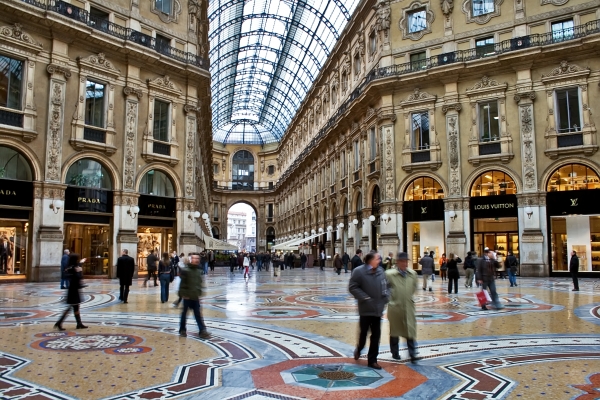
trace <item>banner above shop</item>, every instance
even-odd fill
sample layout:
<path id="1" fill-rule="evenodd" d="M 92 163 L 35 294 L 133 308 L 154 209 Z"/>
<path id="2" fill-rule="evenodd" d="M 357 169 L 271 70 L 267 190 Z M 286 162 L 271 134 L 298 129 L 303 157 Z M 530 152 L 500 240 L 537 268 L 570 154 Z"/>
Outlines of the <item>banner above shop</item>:
<path id="1" fill-rule="evenodd" d="M 76 187 L 68 186 L 65 192 L 65 211 L 79 211 L 103 213 L 113 213 L 113 195 L 112 191 L 90 188 Z"/>
<path id="2" fill-rule="evenodd" d="M 438 199 L 434 200 L 405 201 L 403 201 L 403 220 L 406 222 L 431 221 L 437 221 L 435 220 L 444 221 L 444 203 L 443 199 Z"/>
<path id="3" fill-rule="evenodd" d="M 139 215 L 142 216 L 160 217 L 169 218 L 175 218 L 176 206 L 176 198 L 145 195 L 140 195 L 138 203 L 140 210 Z"/>
<path id="4" fill-rule="evenodd" d="M 470 197 L 470 216 L 472 219 L 483 218 L 491 218 L 514 217 L 518 217 L 518 205 L 516 195 L 498 195 L 494 196 L 490 196 Z"/>
<path id="5" fill-rule="evenodd" d="M 581 214 L 579 215 L 598 214 L 598 199 L 600 199 L 600 189 L 589 189 L 585 190 L 565 191 L 549 192 L 547 195 L 547 214 L 552 216 Z"/>
<path id="6" fill-rule="evenodd" d="M 29 181 L 24 181 L 5 179 L 0 179 L 0 205 L 24 207 L 32 207 L 33 203 L 33 183 Z"/>

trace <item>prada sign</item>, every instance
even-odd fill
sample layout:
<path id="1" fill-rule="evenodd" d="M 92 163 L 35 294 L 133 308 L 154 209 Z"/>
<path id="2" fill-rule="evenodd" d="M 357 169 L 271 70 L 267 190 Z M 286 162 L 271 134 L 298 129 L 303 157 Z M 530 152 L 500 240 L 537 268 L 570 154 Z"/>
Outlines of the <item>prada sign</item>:
<path id="1" fill-rule="evenodd" d="M 16 206 L 21 207 L 32 207 L 33 201 L 33 183 L 29 181 L 24 181 L 5 179 L 0 179 L 0 205 Z"/>
<path id="2" fill-rule="evenodd" d="M 113 213 L 113 195 L 112 191 L 91 188 L 71 187 L 67 187 L 65 194 L 65 211 L 80 211 L 104 213 Z"/>
<path id="3" fill-rule="evenodd" d="M 405 222 L 422 221 L 444 220 L 444 203 L 442 199 L 438 199 L 434 200 L 408 201 L 403 202 L 403 218 Z"/>
<path id="4" fill-rule="evenodd" d="M 176 204 L 176 198 L 145 195 L 140 195 L 138 203 L 140 209 L 139 216 L 150 216 L 170 218 L 175 218 Z"/>
<path id="5" fill-rule="evenodd" d="M 552 192 L 547 193 L 547 215 L 554 216 L 576 214 L 586 215 L 589 214 L 598 214 L 598 200 L 600 197 L 600 189 L 586 189 L 588 190 L 583 190 Z"/>
<path id="6" fill-rule="evenodd" d="M 495 196 L 488 196 L 470 197 L 470 211 L 472 219 L 481 218 L 518 217 L 518 205 L 516 195 L 497 195 Z"/>

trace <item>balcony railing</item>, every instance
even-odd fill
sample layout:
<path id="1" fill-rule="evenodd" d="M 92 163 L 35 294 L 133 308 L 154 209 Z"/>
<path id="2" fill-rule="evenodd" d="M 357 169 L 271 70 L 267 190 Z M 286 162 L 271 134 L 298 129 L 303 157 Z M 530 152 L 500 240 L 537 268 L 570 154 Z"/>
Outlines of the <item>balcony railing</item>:
<path id="1" fill-rule="evenodd" d="M 153 153 L 168 156 L 170 156 L 170 152 L 171 148 L 170 144 L 166 143 L 156 142 L 157 141 L 153 142 Z"/>
<path id="2" fill-rule="evenodd" d="M 22 128 L 23 126 L 23 114 L 17 112 L 13 112 L 5 109 L 0 109 L 0 124 L 12 126 Z"/>
<path id="3" fill-rule="evenodd" d="M 501 152 L 501 144 L 498 142 L 493 142 L 491 143 L 480 144 L 479 147 L 479 155 L 485 155 L 500 154 Z"/>
<path id="4" fill-rule="evenodd" d="M 95 129 L 87 127 L 84 127 L 84 140 L 92 141 L 100 143 L 106 143 L 106 132 L 102 130 Z"/>
<path id="5" fill-rule="evenodd" d="M 353 173 L 353 177 L 355 182 L 359 180 L 360 178 L 360 171 L 356 171 Z"/>
<path id="6" fill-rule="evenodd" d="M 424 151 L 413 151 L 411 154 L 411 163 L 416 163 L 429 162 L 430 160 L 430 152 L 431 151 L 428 150 Z"/>
<path id="7" fill-rule="evenodd" d="M 219 190 L 227 190 L 250 191 L 266 191 L 273 190 L 273 188 L 265 187 L 254 187 L 253 185 L 236 183 L 231 186 L 232 187 L 221 185 L 216 184 L 218 183 L 214 183 L 212 188 Z"/>
<path id="8" fill-rule="evenodd" d="M 161 46 L 160 49 L 155 49 L 155 38 L 129 28 L 123 27 L 101 18 L 89 15 L 86 10 L 68 3 L 61 0 L 47 0 L 47 2 L 35 0 L 20 0 L 39 8 L 54 12 L 85 24 L 94 29 L 105 33 L 120 39 L 127 40 L 154 49 L 158 52 L 170 58 L 208 70 L 209 68 L 209 61 L 195 54 L 188 52 L 169 46 Z"/>
<path id="9" fill-rule="evenodd" d="M 564 147 L 581 146 L 583 145 L 583 134 L 579 133 L 577 134 L 563 134 L 557 135 L 557 146 L 560 148 Z"/>

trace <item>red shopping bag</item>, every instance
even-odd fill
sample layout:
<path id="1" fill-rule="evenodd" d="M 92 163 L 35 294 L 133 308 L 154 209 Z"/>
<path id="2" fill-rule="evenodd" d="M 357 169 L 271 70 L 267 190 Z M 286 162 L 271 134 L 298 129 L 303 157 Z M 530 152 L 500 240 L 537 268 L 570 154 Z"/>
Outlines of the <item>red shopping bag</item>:
<path id="1" fill-rule="evenodd" d="M 483 306 L 487 304 L 491 301 L 490 297 L 487 291 L 486 290 L 482 290 L 478 292 L 477 291 L 476 296 L 480 305 Z"/>

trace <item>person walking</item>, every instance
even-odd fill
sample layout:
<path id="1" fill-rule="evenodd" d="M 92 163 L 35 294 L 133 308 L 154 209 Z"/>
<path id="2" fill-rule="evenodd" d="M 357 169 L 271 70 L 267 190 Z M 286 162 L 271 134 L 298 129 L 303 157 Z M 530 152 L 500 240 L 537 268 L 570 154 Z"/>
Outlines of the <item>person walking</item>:
<path id="1" fill-rule="evenodd" d="M 234 273 L 234 270 L 237 265 L 237 258 L 233 252 L 232 254 L 231 252 L 229 261 L 230 265 L 230 272 L 233 276 Z"/>
<path id="2" fill-rule="evenodd" d="M 69 284 L 68 279 L 65 278 L 64 273 L 65 268 L 68 266 L 70 250 L 69 249 L 65 249 L 63 255 L 61 259 L 61 283 L 60 288 L 63 289 L 67 289 Z"/>
<path id="3" fill-rule="evenodd" d="M 458 263 L 462 263 L 461 257 L 455 257 L 454 253 L 449 253 L 449 257 L 446 261 L 447 265 L 447 271 L 448 277 L 447 275 L 448 285 L 448 294 L 452 293 L 453 285 L 454 287 L 454 294 L 458 293 L 458 282 L 459 276 Z"/>
<path id="4" fill-rule="evenodd" d="M 443 253 L 441 258 L 439 259 L 440 271 L 442 282 L 445 280 L 448 280 L 448 269 L 447 262 L 448 260 L 445 253 Z"/>
<path id="5" fill-rule="evenodd" d="M 474 256 L 473 252 L 469 251 L 465 259 L 464 264 L 464 268 L 466 276 L 465 277 L 465 287 L 468 288 L 472 288 L 474 278 L 475 268 L 475 262 L 476 258 Z"/>
<path id="6" fill-rule="evenodd" d="M 146 287 L 148 282 L 151 278 L 153 278 L 155 287 L 158 286 L 157 281 L 157 277 L 158 261 L 159 261 L 158 257 L 154 254 L 154 250 L 153 249 L 147 257 L 147 270 L 148 274 L 146 279 L 144 282 L 143 286 Z"/>
<path id="7" fill-rule="evenodd" d="M 346 251 L 344 251 L 344 253 L 342 257 L 342 262 L 344 267 L 345 273 L 348 273 L 348 265 L 350 262 L 350 258 Z"/>
<path id="8" fill-rule="evenodd" d="M 162 259 L 159 263 L 158 271 L 161 288 L 161 303 L 165 303 L 168 301 L 169 293 L 169 285 L 173 277 L 171 263 L 170 259 L 169 254 L 165 252 L 162 255 Z"/>
<path id="9" fill-rule="evenodd" d="M 207 255 L 205 251 L 202 251 L 200 254 L 200 267 L 201 267 L 204 274 L 205 275 L 209 274 L 208 273 L 208 259 Z"/>
<path id="10" fill-rule="evenodd" d="M 505 269 L 507 270 L 509 278 L 510 286 L 510 287 L 514 287 L 518 286 L 516 280 L 517 269 L 518 265 L 518 261 L 516 257 L 514 255 L 512 251 L 508 251 L 508 255 L 505 259 Z"/>
<path id="11" fill-rule="evenodd" d="M 334 265 L 336 273 L 339 275 L 341 274 L 342 267 L 343 267 L 341 258 L 338 253 L 335 253 L 334 258 Z"/>
<path id="12" fill-rule="evenodd" d="M 434 269 L 434 259 L 425 252 L 424 255 L 418 262 L 421 266 L 422 278 L 422 286 L 423 290 L 427 290 L 428 282 L 429 278 L 433 275 Z M 432 291 L 432 287 L 430 286 L 428 291 Z"/>
<path id="13" fill-rule="evenodd" d="M 383 266 L 385 270 L 393 269 L 395 264 L 394 259 L 394 254 L 393 252 L 389 252 L 383 263 Z"/>
<path id="14" fill-rule="evenodd" d="M 82 282 L 82 270 L 81 266 L 86 260 L 85 258 L 80 260 L 80 256 L 75 253 L 70 253 L 68 264 L 65 270 L 65 275 L 69 281 L 67 296 L 66 300 L 67 308 L 61 316 L 54 326 L 54 328 L 60 331 L 64 331 L 62 324 L 72 307 L 77 324 L 75 329 L 87 329 L 88 327 L 84 325 L 81 320 L 80 311 L 81 296 L 80 295 L 79 289 L 83 287 Z"/>
<path id="15" fill-rule="evenodd" d="M 579 263 L 579 259 L 575 250 L 574 249 L 571 253 L 571 258 L 569 264 L 569 271 L 572 277 L 572 279 L 574 287 L 571 291 L 579 291 L 578 279 Z"/>
<path id="16" fill-rule="evenodd" d="M 208 254 L 208 259 L 209 263 L 210 271 L 213 272 L 215 268 L 215 255 L 213 251 L 211 249 Z"/>
<path id="17" fill-rule="evenodd" d="M 319 258 L 320 264 L 320 270 L 323 271 L 324 271 L 326 257 L 325 252 L 324 250 L 321 250 Z"/>
<path id="18" fill-rule="evenodd" d="M 307 261 L 307 257 L 305 253 L 303 251 L 300 256 L 301 268 L 304 270 L 306 266 Z"/>
<path id="19" fill-rule="evenodd" d="M 128 303 L 129 288 L 132 284 L 132 279 L 134 274 L 135 268 L 135 262 L 133 258 L 128 255 L 128 249 L 123 249 L 121 257 L 118 258 L 117 263 L 117 278 L 119 279 L 120 287 L 120 293 L 119 300 L 124 303 Z"/>
<path id="20" fill-rule="evenodd" d="M 249 279 L 250 275 L 249 269 L 250 263 L 250 259 L 248 255 L 249 254 L 244 254 L 243 262 L 244 270 L 244 278 L 248 277 Z"/>
<path id="21" fill-rule="evenodd" d="M 200 255 L 197 253 L 193 253 L 190 257 L 189 263 L 181 272 L 181 281 L 179 291 L 179 295 L 183 300 L 183 308 L 180 320 L 179 334 L 183 337 L 187 336 L 186 322 L 188 309 L 192 309 L 199 331 L 199 337 L 204 338 L 210 337 L 207 330 L 201 315 L 200 306 L 200 298 L 203 293 L 203 275 L 199 268 L 200 260 Z"/>
<path id="22" fill-rule="evenodd" d="M 496 273 L 496 269 L 494 256 L 492 251 L 486 248 L 484 251 L 484 256 L 478 260 L 476 271 L 476 278 L 478 283 L 482 285 L 483 290 L 489 290 L 493 304 L 498 309 L 505 308 L 501 305 L 496 289 L 495 279 Z M 487 306 L 482 304 L 482 310 L 488 310 Z"/>
<path id="23" fill-rule="evenodd" d="M 406 339 L 410 358 L 412 363 L 416 363 L 417 358 L 416 353 L 416 313 L 413 298 L 418 286 L 418 276 L 416 272 L 408 269 L 409 258 L 406 252 L 399 252 L 396 257 L 396 267 L 386 270 L 385 274 L 389 290 L 389 298 L 387 318 L 390 326 L 390 349 L 393 359 L 400 360 L 399 347 L 399 336 Z"/>
<path id="24" fill-rule="evenodd" d="M 360 330 L 358 342 L 353 354 L 355 360 L 358 360 L 361 352 L 365 345 L 367 336 L 369 330 L 371 331 L 370 342 L 368 353 L 368 366 L 374 369 L 381 369 L 381 367 L 377 362 L 381 332 L 381 320 L 385 306 L 388 301 L 388 296 L 387 283 L 384 270 L 380 266 L 381 256 L 375 252 L 371 252 L 365 256 L 365 264 L 353 269 L 349 284 L 349 291 L 358 301 L 359 324 Z"/>
<path id="25" fill-rule="evenodd" d="M 363 265 L 362 256 L 362 250 L 357 248 L 356 253 L 352 258 L 351 261 L 351 269 L 353 270 L 358 267 L 362 265 Z"/>

